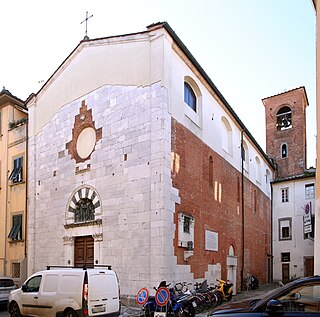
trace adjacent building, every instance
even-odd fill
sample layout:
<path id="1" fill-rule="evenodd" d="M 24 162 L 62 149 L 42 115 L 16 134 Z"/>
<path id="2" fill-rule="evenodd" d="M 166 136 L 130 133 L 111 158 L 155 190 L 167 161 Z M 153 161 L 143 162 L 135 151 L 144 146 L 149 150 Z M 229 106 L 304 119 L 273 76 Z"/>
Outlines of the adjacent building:
<path id="1" fill-rule="evenodd" d="M 276 165 L 275 179 L 272 183 L 273 252 L 274 260 L 274 279 L 285 282 L 303 276 L 309 276 L 314 274 L 314 246 L 315 198 L 315 168 L 306 169 L 306 108 L 309 104 L 304 86 L 280 94 L 263 99 L 266 117 L 266 151 Z"/>
<path id="2" fill-rule="evenodd" d="M 319 81 L 320 75 L 320 25 L 318 19 L 318 15 L 317 13 L 319 9 L 320 5 L 320 0 L 313 0 L 313 3 L 317 17 L 316 36 L 316 96 L 317 118 L 317 131 L 320 131 L 320 85 Z M 320 274 L 320 186 L 317 186 L 316 190 L 315 205 L 315 234 L 314 257 L 314 264 L 315 274 Z M 320 160 L 317 159 L 316 166 L 317 171 L 316 174 L 316 181 L 319 185 L 320 181 Z M 319 158 L 320 156 L 319 135 L 317 132 L 317 158 Z"/>
<path id="3" fill-rule="evenodd" d="M 26 108 L 23 101 L 13 95 L 7 90 L 4 87 L 0 93 L 0 275 L 12 276 L 18 285 L 26 278 L 27 266 L 27 247 L 26 242 L 27 232 L 26 228 L 27 206 L 26 198 L 27 184 L 27 120 L 28 116 Z"/>

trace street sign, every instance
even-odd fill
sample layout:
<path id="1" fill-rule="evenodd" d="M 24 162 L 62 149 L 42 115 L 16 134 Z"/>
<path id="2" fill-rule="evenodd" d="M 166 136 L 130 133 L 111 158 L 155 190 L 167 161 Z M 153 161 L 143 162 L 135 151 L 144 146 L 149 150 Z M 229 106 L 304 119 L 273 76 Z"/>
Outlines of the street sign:
<path id="1" fill-rule="evenodd" d="M 312 231 L 312 224 L 310 203 L 309 203 L 305 205 L 304 212 L 305 210 L 304 219 L 304 232 L 305 234 L 313 232 Z"/>
<path id="2" fill-rule="evenodd" d="M 149 294 L 147 289 L 145 288 L 141 288 L 138 292 L 136 296 L 136 302 L 141 305 L 145 304 L 147 302 Z"/>
<path id="3" fill-rule="evenodd" d="M 168 289 L 164 287 L 160 287 L 157 291 L 155 295 L 155 299 L 157 304 L 160 306 L 165 306 L 168 302 L 170 298 L 170 293 Z"/>

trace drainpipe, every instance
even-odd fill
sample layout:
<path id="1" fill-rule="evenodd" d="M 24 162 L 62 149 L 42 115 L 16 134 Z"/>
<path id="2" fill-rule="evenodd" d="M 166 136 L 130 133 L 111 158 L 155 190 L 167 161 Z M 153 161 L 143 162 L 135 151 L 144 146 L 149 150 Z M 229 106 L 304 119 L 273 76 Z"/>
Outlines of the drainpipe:
<path id="1" fill-rule="evenodd" d="M 7 274 L 7 237 L 8 231 L 7 233 L 8 217 L 8 201 L 9 195 L 8 176 L 9 159 L 8 155 L 9 151 L 8 144 L 9 146 L 9 132 L 8 125 L 10 118 L 10 108 L 8 108 L 8 120 L 6 130 L 7 128 L 6 152 L 6 171 L 5 175 L 6 179 L 6 192 L 5 217 L 5 221 L 4 240 L 4 265 L 3 270 L 5 277 Z"/>
<path id="2" fill-rule="evenodd" d="M 242 292 L 245 288 L 244 285 L 244 259 L 245 255 L 244 242 L 245 238 L 244 233 L 244 188 L 244 160 L 243 154 L 244 150 L 243 143 L 243 129 L 241 132 L 241 199 L 242 223 L 242 252 L 241 271 L 241 288 Z"/>
<path id="3" fill-rule="evenodd" d="M 272 183 L 270 184 L 271 188 L 271 237 L 270 254 L 271 257 L 270 264 L 271 262 L 270 267 L 270 282 L 273 283 L 273 258 L 274 260 L 273 251 L 273 187 Z"/>

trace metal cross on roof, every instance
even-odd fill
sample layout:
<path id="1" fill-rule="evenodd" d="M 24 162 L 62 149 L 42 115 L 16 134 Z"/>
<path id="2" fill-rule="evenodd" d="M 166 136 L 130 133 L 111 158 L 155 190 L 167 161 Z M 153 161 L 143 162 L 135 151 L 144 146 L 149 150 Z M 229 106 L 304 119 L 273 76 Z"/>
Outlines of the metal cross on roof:
<path id="1" fill-rule="evenodd" d="M 80 24 L 84 23 L 85 21 L 86 25 L 85 34 L 84 40 L 89 40 L 89 37 L 87 35 L 87 21 L 92 17 L 94 16 L 92 14 L 89 18 L 88 15 L 88 10 L 86 13 L 86 19 L 81 22 Z"/>

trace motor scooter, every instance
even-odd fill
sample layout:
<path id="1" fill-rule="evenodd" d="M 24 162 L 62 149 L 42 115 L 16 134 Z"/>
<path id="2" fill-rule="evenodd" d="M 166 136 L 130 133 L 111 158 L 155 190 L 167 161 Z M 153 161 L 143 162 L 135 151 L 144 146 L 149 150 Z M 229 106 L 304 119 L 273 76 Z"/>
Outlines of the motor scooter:
<path id="1" fill-rule="evenodd" d="M 233 291 L 233 284 L 228 280 L 226 281 L 221 279 L 217 279 L 218 283 L 219 282 L 217 286 L 216 284 L 216 289 L 221 293 L 224 301 L 228 300 L 228 301 L 232 299 Z"/>

